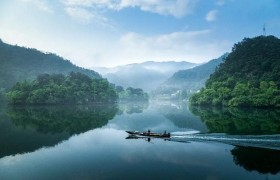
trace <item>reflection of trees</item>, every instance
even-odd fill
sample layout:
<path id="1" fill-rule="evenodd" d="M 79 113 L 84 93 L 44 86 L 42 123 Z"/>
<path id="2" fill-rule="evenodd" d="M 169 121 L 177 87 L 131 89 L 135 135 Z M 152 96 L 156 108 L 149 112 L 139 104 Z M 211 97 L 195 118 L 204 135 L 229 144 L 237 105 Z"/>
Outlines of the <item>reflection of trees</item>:
<path id="1" fill-rule="evenodd" d="M 198 117 L 194 116 L 189 110 L 187 104 L 183 102 L 173 102 L 175 101 L 167 103 L 168 102 L 166 102 L 162 104 L 157 104 L 158 111 L 165 117 L 169 120 L 176 126 L 180 128 L 189 128 L 198 130 L 201 132 L 207 132 L 207 129 L 205 125 L 200 121 Z"/>
<path id="2" fill-rule="evenodd" d="M 117 107 L 113 105 L 111 106 L 60 106 L 40 107 L 36 107 L 18 108 L 10 107 L 8 111 L 8 115 L 10 116 L 12 121 L 18 126 L 25 127 L 31 127 L 42 133 L 50 133 L 48 132 L 57 133 L 66 132 L 70 134 L 75 134 L 83 132 L 99 127 L 106 125 L 110 119 L 114 117 L 117 111 Z"/>
<path id="3" fill-rule="evenodd" d="M 42 147 L 53 146 L 62 141 L 68 139 L 71 135 L 83 132 L 106 125 L 110 119 L 114 117 L 117 111 L 117 107 L 114 105 L 109 105 L 105 106 L 81 106 L 77 107 L 73 106 L 63 106 L 41 107 L 8 107 L 8 110 L 2 113 L 0 108 L 0 158 L 6 156 L 20 153 L 31 152 Z"/>
<path id="4" fill-rule="evenodd" d="M 260 173 L 267 174 L 265 173 L 277 174 L 280 170 L 280 151 L 275 150 L 258 148 L 248 147 L 235 147 L 231 152 L 234 158 L 234 162 L 238 165 L 244 167 L 246 170 L 251 171 L 255 170 L 259 172 Z"/>
<path id="5" fill-rule="evenodd" d="M 138 113 L 142 113 L 144 110 L 148 108 L 149 104 L 149 102 L 147 101 L 131 101 L 127 102 L 119 103 L 118 107 L 119 109 L 119 114 L 127 113 L 128 114 Z"/>
<path id="6" fill-rule="evenodd" d="M 280 133 L 280 109 L 251 109 L 229 108 L 217 108 L 197 107 L 193 106 L 189 108 L 194 114 L 198 115 L 207 126 L 210 132 L 215 133 L 241 134 L 276 134 Z"/>

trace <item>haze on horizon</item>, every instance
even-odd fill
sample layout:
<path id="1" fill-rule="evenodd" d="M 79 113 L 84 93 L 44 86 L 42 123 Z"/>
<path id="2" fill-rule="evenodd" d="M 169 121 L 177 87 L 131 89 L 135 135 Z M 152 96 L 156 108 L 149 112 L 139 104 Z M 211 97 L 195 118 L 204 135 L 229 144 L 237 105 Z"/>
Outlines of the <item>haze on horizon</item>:
<path id="1" fill-rule="evenodd" d="M 87 68 L 100 66 L 111 67 L 120 65 L 150 61 L 186 61 L 196 63 L 201 63 L 218 57 L 226 52 L 230 52 L 233 44 L 239 42 L 245 37 L 251 37 L 263 35 L 263 27 L 265 23 L 267 35 L 280 36 L 280 1 L 276 0 L 257 1 L 253 0 L 210 0 L 206 1 L 200 0 L 130 0 L 57 0 L 53 1 L 41 0 L 1 0 L 0 5 L 0 37 L 4 42 L 37 49 L 46 52 L 51 52 L 70 60 L 74 64 Z"/>

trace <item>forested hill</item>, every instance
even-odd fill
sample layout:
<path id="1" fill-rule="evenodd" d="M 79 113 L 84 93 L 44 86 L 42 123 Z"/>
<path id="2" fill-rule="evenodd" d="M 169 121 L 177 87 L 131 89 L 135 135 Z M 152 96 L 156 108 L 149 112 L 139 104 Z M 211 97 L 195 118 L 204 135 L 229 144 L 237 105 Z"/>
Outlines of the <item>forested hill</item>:
<path id="1" fill-rule="evenodd" d="M 71 72 L 79 72 L 89 76 L 93 78 L 100 78 L 100 75 L 94 71 L 81 68 L 74 65 L 69 61 L 62 58 L 54 54 L 41 52 L 35 49 L 26 48 L 24 47 L 20 47 L 16 45 L 10 45 L 5 43 L 0 40 L 0 89 L 9 89 L 17 82 L 25 80 L 31 80 L 35 79 L 39 74 L 43 74 L 47 73 L 48 74 L 59 73 L 67 75 Z"/>
<path id="2" fill-rule="evenodd" d="M 206 83 L 206 88 L 202 89 L 200 93 L 193 96 L 190 101 L 194 104 L 207 105 L 243 106 L 257 106 L 261 107 L 268 106 L 280 106 L 280 39 L 273 36 L 260 36 L 253 38 L 246 38 L 233 46 L 232 51 L 225 60 L 209 78 Z"/>

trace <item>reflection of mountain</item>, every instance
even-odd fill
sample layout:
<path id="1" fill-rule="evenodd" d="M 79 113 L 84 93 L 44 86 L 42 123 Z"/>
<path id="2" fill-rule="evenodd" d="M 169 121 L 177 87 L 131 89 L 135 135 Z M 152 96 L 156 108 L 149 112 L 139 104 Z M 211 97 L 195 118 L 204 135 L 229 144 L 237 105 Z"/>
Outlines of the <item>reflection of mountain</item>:
<path id="1" fill-rule="evenodd" d="M 7 112 L 7 115 L 0 115 L 0 157 L 13 154 L 33 151 L 45 146 L 52 146 L 64 140 L 68 139 L 71 135 L 83 132 L 106 125 L 110 119 L 114 117 L 117 111 L 116 106 L 96 106 L 87 107 L 81 106 L 82 107 L 63 106 L 65 107 L 58 106 L 53 107 L 25 107 L 27 108 L 20 107 L 14 108 L 10 107 Z"/>
<path id="2" fill-rule="evenodd" d="M 161 104 L 159 103 L 157 108 L 160 113 L 162 114 L 168 119 L 176 126 L 180 128 L 186 128 L 193 129 L 197 130 L 201 132 L 208 132 L 207 128 L 203 122 L 198 118 L 200 117 L 195 116 L 190 112 L 186 103 L 174 104 L 175 103 Z"/>
<path id="3" fill-rule="evenodd" d="M 272 109 L 249 109 L 227 108 L 214 108 L 198 107 L 192 106 L 190 109 L 193 113 L 201 117 L 202 121 L 206 124 L 211 133 L 216 133 L 239 134 L 249 134 L 253 135 L 264 134 L 280 134 L 280 110 L 276 109 L 270 110 Z"/>
<path id="4" fill-rule="evenodd" d="M 131 102 L 119 103 L 118 107 L 119 111 L 118 115 L 119 114 L 121 114 L 125 113 L 130 114 L 137 113 L 141 113 L 146 109 L 148 108 L 149 104 L 149 102 L 147 101 L 141 101 L 137 102 L 137 101 L 135 102 Z"/>
<path id="5" fill-rule="evenodd" d="M 234 157 L 234 162 L 238 165 L 243 166 L 246 170 L 251 171 L 257 170 L 260 173 L 266 174 L 267 173 L 276 174 L 280 172 L 280 151 L 276 150 L 266 149 L 247 147 L 235 147 L 231 152 Z"/>

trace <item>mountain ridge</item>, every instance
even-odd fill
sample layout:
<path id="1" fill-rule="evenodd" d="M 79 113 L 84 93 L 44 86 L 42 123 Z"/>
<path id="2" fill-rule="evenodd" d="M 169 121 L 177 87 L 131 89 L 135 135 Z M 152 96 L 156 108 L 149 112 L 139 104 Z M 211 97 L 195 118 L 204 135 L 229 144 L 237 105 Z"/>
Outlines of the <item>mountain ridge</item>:
<path id="1" fill-rule="evenodd" d="M 92 68 L 106 78 L 111 82 L 117 85 L 122 85 L 120 86 L 127 87 L 132 86 L 137 88 L 141 88 L 146 91 L 150 91 L 157 86 L 166 80 L 170 76 L 175 72 L 181 69 L 188 69 L 197 66 L 197 64 L 184 61 L 179 62 L 173 61 L 161 62 L 151 61 L 147 61 L 142 63 L 136 63 L 110 68 L 98 67 Z"/>
<path id="2" fill-rule="evenodd" d="M 75 65 L 69 61 L 55 54 L 51 53 L 45 53 L 36 49 L 32 48 L 21 47 L 16 45 L 11 45 L 4 42 L 0 39 L 0 77 L 2 77 L 0 80 L 0 88 L 8 89 L 12 87 L 15 83 L 20 82 L 26 80 L 34 80 L 38 75 L 43 74 L 50 74 L 59 73 L 67 75 L 71 72 L 79 72 L 87 75 L 92 78 L 101 78 L 101 76 L 95 71 L 79 67 Z"/>
<path id="3" fill-rule="evenodd" d="M 98 73 L 102 74 L 106 74 L 110 73 L 115 72 L 122 68 L 126 68 L 134 66 L 142 66 L 148 68 L 149 65 L 167 65 L 167 63 L 170 67 L 170 64 L 179 64 L 185 66 L 192 66 L 194 67 L 200 64 L 195 63 L 193 63 L 186 61 L 160 61 L 162 62 L 154 61 L 144 61 L 146 62 L 138 63 L 133 63 L 122 65 L 115 66 L 113 67 L 106 67 L 100 66 L 89 68 L 96 71 L 101 71 Z"/>

